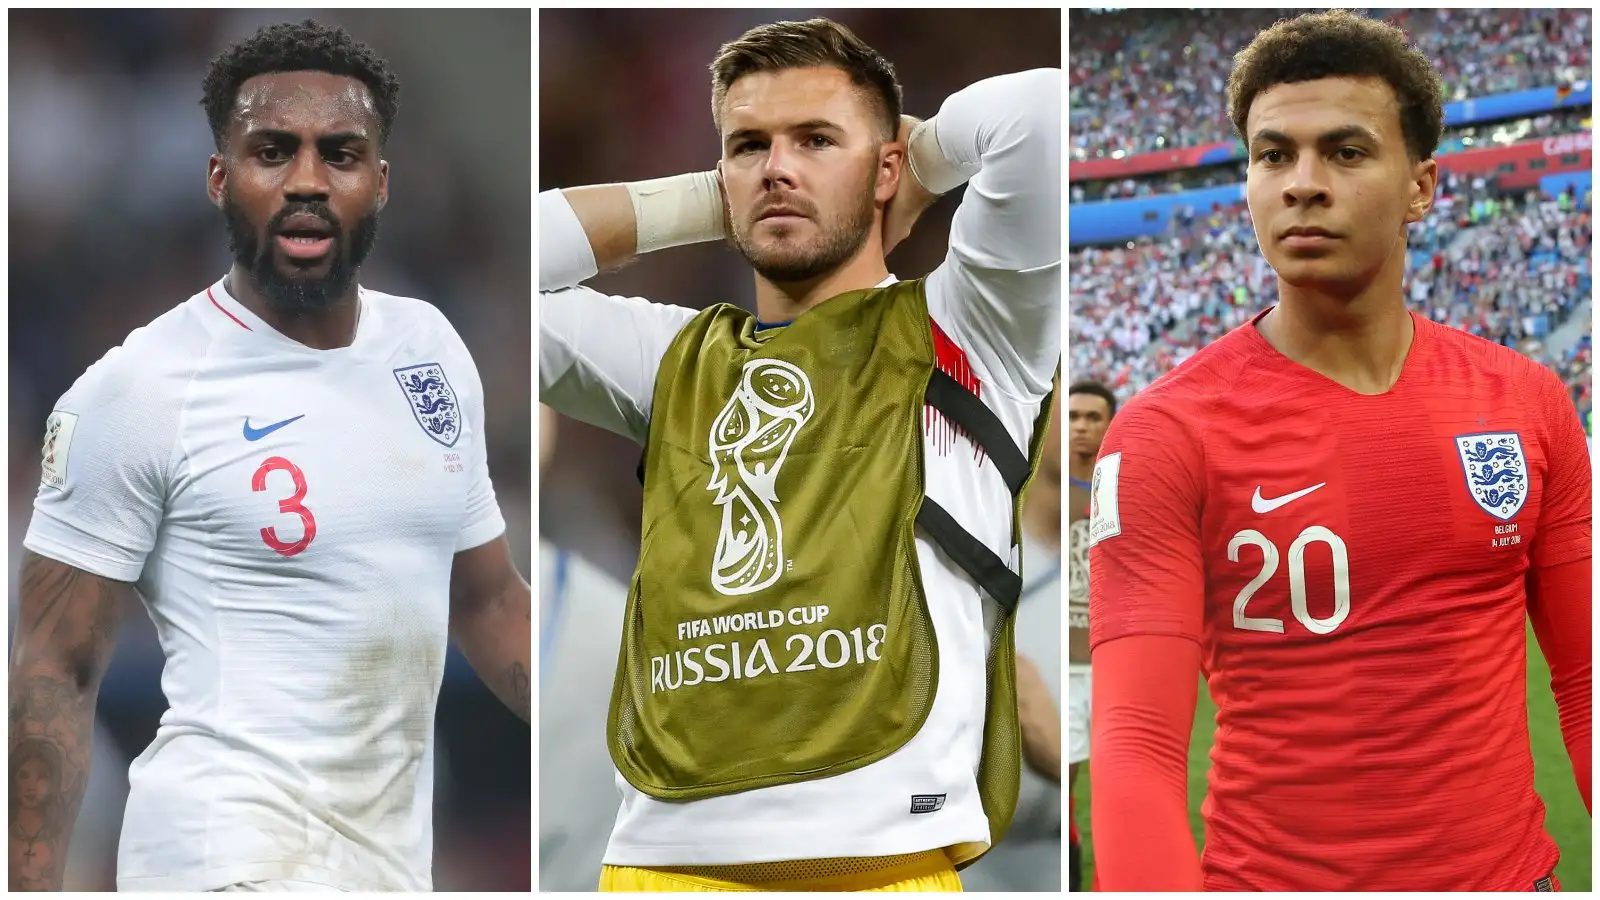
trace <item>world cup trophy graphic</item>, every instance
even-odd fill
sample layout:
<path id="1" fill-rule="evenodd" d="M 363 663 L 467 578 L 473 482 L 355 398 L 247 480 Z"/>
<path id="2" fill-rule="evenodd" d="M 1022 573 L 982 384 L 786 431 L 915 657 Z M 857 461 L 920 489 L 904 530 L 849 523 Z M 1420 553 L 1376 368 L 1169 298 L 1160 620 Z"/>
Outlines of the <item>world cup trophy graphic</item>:
<path id="1" fill-rule="evenodd" d="M 712 567 L 712 585 L 719 593 L 732 596 L 754 593 L 774 584 L 785 568 L 782 524 L 777 508 L 776 479 L 794 439 L 814 411 L 814 395 L 806 374 L 792 363 L 769 359 L 746 362 L 739 385 L 712 424 L 708 442 L 713 470 L 707 489 L 717 493 L 713 502 L 722 507 L 722 520 Z"/>

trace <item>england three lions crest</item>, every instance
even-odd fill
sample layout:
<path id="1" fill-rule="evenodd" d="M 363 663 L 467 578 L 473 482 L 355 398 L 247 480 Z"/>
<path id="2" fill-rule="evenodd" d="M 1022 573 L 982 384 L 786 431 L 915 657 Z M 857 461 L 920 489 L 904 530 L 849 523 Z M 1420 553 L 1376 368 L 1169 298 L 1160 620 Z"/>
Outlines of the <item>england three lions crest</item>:
<path id="1" fill-rule="evenodd" d="M 1519 434 L 1514 432 L 1459 435 L 1454 440 L 1462 463 L 1467 486 L 1475 502 L 1488 513 L 1503 521 L 1512 519 L 1524 505 L 1529 488 L 1528 465 Z"/>
<path id="2" fill-rule="evenodd" d="M 394 370 L 395 377 L 410 402 L 411 409 L 420 426 L 432 438 L 446 447 L 454 447 L 461 433 L 461 414 L 457 398 L 439 363 L 424 363 Z"/>

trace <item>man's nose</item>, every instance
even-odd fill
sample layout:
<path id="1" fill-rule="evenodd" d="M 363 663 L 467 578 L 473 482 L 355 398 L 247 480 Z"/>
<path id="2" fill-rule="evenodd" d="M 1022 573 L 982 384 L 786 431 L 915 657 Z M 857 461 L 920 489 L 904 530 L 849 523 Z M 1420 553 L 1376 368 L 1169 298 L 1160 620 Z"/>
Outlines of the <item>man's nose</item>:
<path id="1" fill-rule="evenodd" d="M 790 188 L 795 187 L 793 164 L 795 160 L 794 151 L 781 140 L 774 140 L 767 151 L 763 175 L 766 187 L 770 190 L 774 185 L 781 183 Z"/>
<path id="2" fill-rule="evenodd" d="M 290 169 L 284 183 L 284 194 L 291 199 L 326 199 L 329 193 L 328 172 L 327 167 L 319 152 L 315 148 L 307 147 L 296 153 L 290 164 Z"/>
<path id="3" fill-rule="evenodd" d="M 1296 162 L 1284 187 L 1284 196 L 1289 205 L 1310 205 L 1319 203 L 1326 204 L 1329 199 L 1329 191 L 1326 165 L 1316 153 L 1306 153 Z"/>

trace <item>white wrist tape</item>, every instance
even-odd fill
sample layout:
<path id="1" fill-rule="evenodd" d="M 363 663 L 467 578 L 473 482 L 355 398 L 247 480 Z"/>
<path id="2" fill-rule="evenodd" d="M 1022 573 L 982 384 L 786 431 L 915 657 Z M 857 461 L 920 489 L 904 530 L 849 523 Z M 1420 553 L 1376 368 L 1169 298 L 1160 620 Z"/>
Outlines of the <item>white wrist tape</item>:
<path id="1" fill-rule="evenodd" d="M 637 253 L 641 254 L 661 249 L 722 239 L 727 234 L 723 204 L 715 170 L 625 184 L 636 216 Z"/>
<path id="2" fill-rule="evenodd" d="M 947 160 L 939 145 L 936 132 L 936 117 L 922 121 L 914 127 L 908 139 L 907 155 L 912 174 L 923 188 L 935 195 L 941 195 L 963 184 L 969 178 Z"/>

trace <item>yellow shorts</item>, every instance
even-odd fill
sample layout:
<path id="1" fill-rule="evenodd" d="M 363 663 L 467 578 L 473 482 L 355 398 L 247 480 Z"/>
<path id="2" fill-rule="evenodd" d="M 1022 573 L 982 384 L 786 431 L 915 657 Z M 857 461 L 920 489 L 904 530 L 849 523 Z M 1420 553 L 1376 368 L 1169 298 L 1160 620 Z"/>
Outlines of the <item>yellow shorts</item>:
<path id="1" fill-rule="evenodd" d="M 943 849 L 891 857 L 822 859 L 750 865 L 650 868 L 603 865 L 599 888 L 603 892 L 853 891 L 911 892 L 960 892 L 962 888 L 958 874 Z"/>

